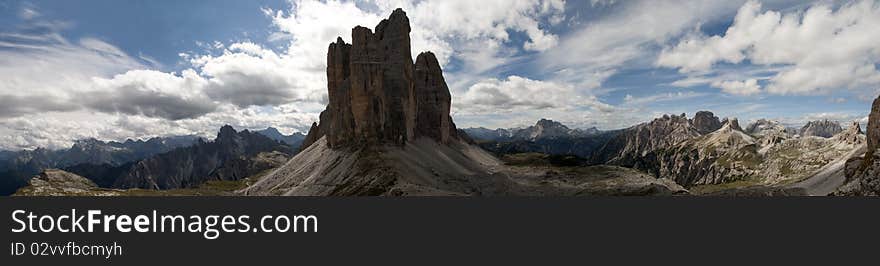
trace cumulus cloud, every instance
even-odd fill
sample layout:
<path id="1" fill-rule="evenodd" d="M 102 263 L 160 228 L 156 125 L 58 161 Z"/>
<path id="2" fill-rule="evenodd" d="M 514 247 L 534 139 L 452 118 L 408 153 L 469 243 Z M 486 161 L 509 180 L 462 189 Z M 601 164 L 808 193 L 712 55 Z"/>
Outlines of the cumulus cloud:
<path id="1" fill-rule="evenodd" d="M 761 92 L 761 88 L 756 79 L 749 79 L 744 81 L 717 81 L 712 83 L 711 86 L 719 88 L 724 92 L 729 94 L 740 95 L 744 96 L 757 94 Z"/>
<path id="2" fill-rule="evenodd" d="M 144 67 L 142 63 L 120 52 L 118 48 L 97 39 L 85 38 L 72 43 L 55 32 L 60 25 L 49 23 L 40 23 L 27 28 L 27 33 L 0 33 L 0 93 L 3 103 L 0 112 L 0 117 L 12 117 L 32 113 L 76 110 L 81 107 L 75 103 L 79 103 L 80 94 L 92 86 L 92 77 L 111 75 L 123 72 L 128 69 Z"/>
<path id="3" fill-rule="evenodd" d="M 460 112 L 479 112 L 484 111 L 491 112 L 518 110 L 535 110 L 553 108 L 572 108 L 578 105 L 592 105 L 597 103 L 596 98 L 581 95 L 570 85 L 529 79 L 517 76 L 510 76 L 505 79 L 486 79 L 471 86 L 460 98 L 461 104 L 457 105 Z"/>
<path id="4" fill-rule="evenodd" d="M 84 110 L 56 113 L 52 115 L 40 114 L 30 114 L 8 119 L 0 119 L 0 150 L 8 150 L 31 149 L 39 147 L 54 149 L 69 148 L 76 139 L 94 138 L 105 140 L 146 139 L 159 136 L 198 135 L 212 140 L 220 126 L 228 124 L 239 130 L 246 129 L 257 130 L 266 128 L 270 126 L 278 128 L 283 132 L 306 132 L 308 127 L 318 114 L 303 111 L 296 106 L 290 105 L 268 108 L 259 107 L 237 108 L 232 105 L 219 106 L 217 111 L 195 118 L 172 120 L 160 117 L 149 117 L 138 115 L 123 115 L 88 111 Z"/>
<path id="5" fill-rule="evenodd" d="M 268 48 L 257 42 L 205 42 L 200 45 L 205 50 L 180 52 L 181 57 L 189 64 L 176 72 L 155 71 L 160 64 L 145 54 L 130 55 L 122 49 L 99 38 L 84 38 L 71 42 L 60 33 L 75 24 L 48 20 L 34 5 L 23 6 L 18 15 L 26 25 L 20 25 L 21 31 L 0 33 L 0 122 L 4 148 L 62 147 L 75 138 L 88 137 L 111 139 L 212 131 L 226 123 L 247 127 L 275 126 L 289 132 L 306 130 L 326 102 L 326 46 L 340 36 L 350 42 L 350 29 L 357 25 L 372 27 L 398 7 L 405 8 L 413 21 L 412 46 L 415 53 L 425 50 L 435 51 L 444 66 L 455 59 L 460 60 L 459 69 L 469 74 L 458 80 L 477 79 L 479 74 L 507 62 L 507 58 L 520 51 L 542 51 L 557 45 L 558 37 L 547 29 L 563 20 L 564 2 L 560 0 L 474 2 L 470 1 L 385 1 L 360 2 L 332 1 L 292 1 L 290 10 L 263 10 L 272 21 L 274 33 L 267 41 L 277 48 Z M 512 38 L 512 32 L 522 33 L 526 38 Z M 504 5 L 507 9 L 489 8 Z"/>
<path id="6" fill-rule="evenodd" d="M 99 111 L 111 113 L 120 113 L 130 115 L 141 115 L 149 117 L 159 117 L 174 120 L 197 117 L 208 113 L 216 109 L 216 104 L 203 96 L 200 92 L 205 82 L 195 72 L 190 70 L 184 71 L 182 77 L 157 71 L 143 70 L 132 70 L 109 79 L 94 78 L 94 89 L 83 94 L 82 100 L 86 106 Z"/>
<path id="7" fill-rule="evenodd" d="M 645 1 L 629 1 L 612 15 L 593 22 L 561 39 L 558 49 L 551 50 L 541 56 L 541 62 L 546 70 L 554 74 L 554 79 L 578 84 L 583 87 L 598 87 L 606 79 L 628 64 L 645 65 L 643 61 L 653 56 L 654 47 L 698 23 L 712 20 L 736 7 L 738 1 L 690 1 L 668 0 L 647 0 Z M 614 4 L 614 1 L 594 1 L 593 4 Z"/>
<path id="8" fill-rule="evenodd" d="M 557 45 L 558 37 L 547 29 L 564 16 L 565 2 L 558 0 L 542 0 L 538 1 L 516 0 L 471 1 L 467 0 L 418 1 L 377 0 L 368 2 L 375 8 L 362 7 L 352 1 L 294 1 L 292 10 L 263 10 L 271 16 L 278 31 L 273 38 L 291 40 L 287 52 L 301 69 L 296 75 L 308 77 L 316 85 L 325 84 L 326 46 L 338 36 L 351 43 L 351 28 L 358 25 L 372 28 L 396 8 L 403 8 L 409 15 L 411 26 L 411 46 L 413 55 L 423 51 L 431 51 L 436 55 L 441 66 L 445 67 L 454 59 L 464 63 L 458 66 L 461 73 L 471 73 L 454 79 L 453 89 L 459 89 L 457 85 L 468 86 L 480 78 L 472 75 L 484 73 L 505 63 L 518 51 L 509 47 L 530 51 L 544 51 Z M 527 39 L 514 44 L 509 32 L 520 32 L 525 34 Z"/>
<path id="9" fill-rule="evenodd" d="M 286 55 L 281 55 L 250 42 L 244 43 L 233 43 L 221 56 L 205 56 L 192 60 L 196 67 L 200 69 L 207 82 L 205 90 L 206 94 L 214 100 L 231 103 L 240 107 L 272 105 L 273 106 L 288 103 L 294 101 L 321 101 L 320 97 L 316 95 L 320 87 L 316 84 L 311 87 L 304 87 L 300 86 L 298 67 L 294 66 Z"/>
<path id="10" fill-rule="evenodd" d="M 678 69 L 683 73 L 708 70 L 720 63 L 740 64 L 747 62 L 757 65 L 770 66 L 784 65 L 789 67 L 776 73 L 769 81 L 765 91 L 777 94 L 811 94 L 824 93 L 840 89 L 856 89 L 880 84 L 880 72 L 875 68 L 880 59 L 880 44 L 875 40 L 880 39 L 880 5 L 875 1 L 866 0 L 844 4 L 836 9 L 826 4 L 816 4 L 801 12 L 783 13 L 770 10 L 762 12 L 762 3 L 753 0 L 746 3 L 739 10 L 732 24 L 723 35 L 707 36 L 697 33 L 684 39 L 676 45 L 665 49 L 657 59 L 656 65 Z"/>
<path id="11" fill-rule="evenodd" d="M 78 109 L 77 105 L 61 101 L 51 98 L 33 95 L 22 96 L 12 95 L 4 95 L 0 94 L 0 118 L 16 117 L 26 114 L 49 112 L 59 112 L 70 111 Z"/>

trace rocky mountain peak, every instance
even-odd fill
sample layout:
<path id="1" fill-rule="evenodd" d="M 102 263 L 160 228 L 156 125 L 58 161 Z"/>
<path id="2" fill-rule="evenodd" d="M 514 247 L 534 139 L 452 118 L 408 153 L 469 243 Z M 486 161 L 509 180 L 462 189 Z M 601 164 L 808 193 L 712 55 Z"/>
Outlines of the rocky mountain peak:
<path id="1" fill-rule="evenodd" d="M 879 97 L 873 101 L 872 108 L 870 113 L 866 130 L 867 139 L 868 153 L 872 154 L 876 149 L 880 148 L 880 97 Z"/>
<path id="2" fill-rule="evenodd" d="M 558 122 L 555 121 L 542 118 L 536 123 L 536 127 L 543 128 L 563 127 L 567 128 L 562 124 Z"/>
<path id="3" fill-rule="evenodd" d="M 692 120 L 693 125 L 701 134 L 705 134 L 713 132 L 721 128 L 722 124 L 718 117 L 709 111 L 698 111 Z"/>
<path id="4" fill-rule="evenodd" d="M 542 118 L 535 125 L 515 132 L 514 139 L 534 141 L 540 139 L 547 139 L 564 138 L 577 137 L 586 134 L 579 130 L 573 130 L 559 122 Z"/>
<path id="5" fill-rule="evenodd" d="M 745 130 L 746 133 L 759 137 L 767 135 L 771 135 L 777 137 L 781 137 L 789 135 L 789 133 L 785 126 L 777 121 L 764 119 L 762 118 L 748 125 L 748 126 Z"/>
<path id="6" fill-rule="evenodd" d="M 217 135 L 217 139 L 222 139 L 229 138 L 234 136 L 238 133 L 237 132 L 232 126 L 228 125 L 223 125 L 225 126 L 221 127 Z"/>
<path id="7" fill-rule="evenodd" d="M 735 118 L 725 118 L 725 119 L 721 121 L 722 125 L 721 129 L 726 129 L 739 131 L 743 131 L 743 130 L 739 124 L 738 119 L 734 117 Z"/>
<path id="8" fill-rule="evenodd" d="M 272 134 L 283 135 L 277 128 L 273 127 L 269 127 L 262 131 L 263 132 L 268 134 Z"/>
<path id="9" fill-rule="evenodd" d="M 820 137 L 829 138 L 843 131 L 842 127 L 838 122 L 825 119 L 826 120 L 818 120 L 809 122 L 800 129 L 801 136 L 816 136 Z"/>
<path id="10" fill-rule="evenodd" d="M 839 143 L 843 143 L 855 145 L 863 144 L 865 141 L 860 125 L 857 121 L 853 121 L 849 127 L 845 130 L 835 136 Z"/>
<path id="11" fill-rule="evenodd" d="M 409 20 L 403 9 L 396 9 L 388 19 L 383 20 L 375 27 L 375 31 L 359 26 L 352 29 L 352 44 L 347 44 L 340 38 L 328 46 L 327 67 L 329 104 L 320 116 L 320 122 L 312 127 L 303 145 L 304 149 L 325 135 L 331 148 L 363 144 L 394 144 L 401 145 L 417 137 L 428 137 L 444 144 L 458 135 L 450 116 L 451 96 L 434 53 L 426 52 L 419 54 L 414 65 L 411 53 Z"/>

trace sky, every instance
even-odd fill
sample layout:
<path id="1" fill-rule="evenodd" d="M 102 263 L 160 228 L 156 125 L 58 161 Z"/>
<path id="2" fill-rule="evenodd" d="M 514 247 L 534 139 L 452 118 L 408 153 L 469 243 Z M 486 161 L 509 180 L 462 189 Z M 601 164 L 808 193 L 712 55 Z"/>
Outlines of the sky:
<path id="1" fill-rule="evenodd" d="M 119 140 L 193 134 L 211 137 L 225 123 L 240 129 L 279 128 L 283 133 L 306 132 L 326 105 L 326 46 L 340 37 L 350 43 L 352 27 L 360 25 L 372 28 L 397 7 L 405 9 L 411 22 L 412 54 L 430 50 L 437 55 L 453 97 L 452 116 L 458 127 L 511 128 L 531 125 L 541 118 L 557 120 L 572 127 L 608 129 L 625 128 L 667 114 L 692 114 L 705 109 L 721 117 L 736 117 L 744 124 L 764 117 L 795 127 L 816 119 L 866 122 L 871 102 L 880 92 L 880 1 L 702 0 L 595 0 L 573 1 L 551 0 L 433 0 L 307 1 L 303 0 L 217 1 L 30 1 L 0 0 L 0 149 L 67 148 L 77 139 Z"/>

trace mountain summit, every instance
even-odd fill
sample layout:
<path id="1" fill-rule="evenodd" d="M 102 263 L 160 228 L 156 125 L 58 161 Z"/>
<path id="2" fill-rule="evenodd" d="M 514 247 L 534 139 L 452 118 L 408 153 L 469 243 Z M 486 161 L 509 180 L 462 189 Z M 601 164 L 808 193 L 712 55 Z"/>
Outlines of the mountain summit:
<path id="1" fill-rule="evenodd" d="M 409 20 L 402 9 L 398 9 L 376 26 L 375 31 L 359 26 L 353 28 L 351 45 L 339 38 L 328 46 L 327 72 L 329 103 L 320 116 L 320 121 L 313 124 L 302 146 L 302 152 L 255 184 L 242 191 L 245 194 L 270 195 L 394 195 L 505 194 L 509 188 L 509 181 L 491 173 L 489 168 L 500 163 L 497 159 L 475 146 L 462 141 L 450 116 L 451 96 L 436 57 L 430 52 L 420 53 L 413 64 L 411 53 Z"/>
<path id="2" fill-rule="evenodd" d="M 409 35 L 410 31 L 409 20 L 402 9 L 396 9 L 389 18 L 382 21 L 376 26 L 375 33 L 366 27 L 357 26 L 352 31 L 352 44 L 347 44 L 340 38 L 328 48 L 327 69 L 329 104 L 320 116 L 320 123 L 314 124 L 302 147 L 306 148 L 325 135 L 331 149 L 362 144 L 393 144 L 400 145 L 419 137 L 427 137 L 442 143 L 448 143 L 453 139 L 457 139 L 457 131 L 450 116 L 451 96 L 435 55 L 430 52 L 419 53 L 414 65 L 412 61 Z"/>

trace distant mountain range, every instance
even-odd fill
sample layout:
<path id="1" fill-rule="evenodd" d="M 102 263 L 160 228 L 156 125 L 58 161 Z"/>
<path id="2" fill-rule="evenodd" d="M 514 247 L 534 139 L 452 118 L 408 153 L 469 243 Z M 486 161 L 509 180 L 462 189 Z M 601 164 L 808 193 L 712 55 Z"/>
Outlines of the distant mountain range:
<path id="1" fill-rule="evenodd" d="M 255 132 L 270 138 L 274 140 L 283 142 L 293 148 L 299 149 L 304 140 L 306 136 L 300 132 L 296 132 L 290 135 L 286 135 L 282 134 L 279 130 L 273 127 L 270 127 L 264 130 L 254 131 Z"/>
<path id="2" fill-rule="evenodd" d="M 191 188 L 210 180 L 238 180 L 278 166 L 289 159 L 294 150 L 285 143 L 274 140 L 261 134 L 245 130 L 238 132 L 230 126 L 225 126 L 220 129 L 215 140 L 211 142 L 200 141 L 192 146 L 179 148 L 134 162 L 119 166 L 107 164 L 81 164 L 66 168 L 67 171 L 90 179 L 100 187 L 158 189 Z"/>
<path id="3" fill-rule="evenodd" d="M 584 158 L 589 157 L 596 148 L 615 135 L 619 131 L 601 131 L 595 128 L 583 129 L 572 129 L 559 122 L 541 118 L 535 125 L 524 128 L 499 129 L 471 128 L 462 130 L 481 147 L 497 155 L 533 152 L 558 155 L 563 154 L 575 155 Z"/>
<path id="4" fill-rule="evenodd" d="M 475 140 L 490 141 L 533 141 L 549 139 L 565 139 L 585 137 L 599 134 L 602 132 L 594 127 L 587 129 L 572 129 L 556 121 L 545 119 L 540 119 L 535 125 L 524 128 L 494 129 L 489 129 L 481 127 L 477 128 L 467 128 L 462 130 Z"/>
<path id="5" fill-rule="evenodd" d="M 205 146 L 207 142 L 197 136 L 188 135 L 186 136 L 158 137 L 145 140 L 127 140 L 123 142 L 97 140 L 93 138 L 78 140 L 68 149 L 56 150 L 51 150 L 40 148 L 33 150 L 9 151 L 0 151 L 0 195 L 8 195 L 14 193 L 16 189 L 25 186 L 30 178 L 47 168 L 66 169 L 87 177 L 101 187 L 113 187 L 117 178 L 127 172 L 140 161 L 160 154 L 167 153 L 179 148 L 184 148 L 196 145 L 203 145 L 203 149 L 214 144 Z M 266 137 L 258 140 L 265 147 L 272 146 L 271 150 L 279 150 L 284 156 L 288 156 L 299 148 L 305 136 L 300 133 L 289 135 L 282 134 L 276 128 L 270 127 L 266 129 L 252 132 Z M 276 148 L 282 141 L 288 148 Z M 248 140 L 259 139 L 253 136 L 247 136 Z M 231 176 L 237 177 L 235 173 Z"/>
<path id="6" fill-rule="evenodd" d="M 107 142 L 94 139 L 77 140 L 70 149 L 52 150 L 40 148 L 33 150 L 11 151 L 4 151 L 0 157 L 0 195 L 8 195 L 14 193 L 16 189 L 25 185 L 30 178 L 45 169 L 54 168 L 63 168 L 79 164 L 101 164 L 117 166 L 182 147 L 193 145 L 199 138 L 195 136 L 178 136 L 174 137 L 159 137 L 146 140 L 128 140 L 124 142 L 117 142 L 113 141 Z"/>

